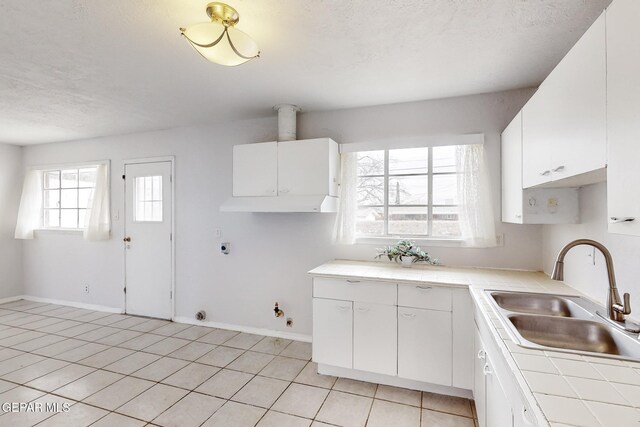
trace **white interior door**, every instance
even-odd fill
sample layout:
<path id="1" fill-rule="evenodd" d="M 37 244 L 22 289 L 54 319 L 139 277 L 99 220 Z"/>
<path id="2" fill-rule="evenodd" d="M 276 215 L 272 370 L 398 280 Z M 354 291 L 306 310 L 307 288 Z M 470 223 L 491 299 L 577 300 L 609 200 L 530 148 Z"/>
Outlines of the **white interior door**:
<path id="1" fill-rule="evenodd" d="M 172 191 L 171 176 L 172 164 L 169 160 L 160 162 L 129 164 L 125 165 L 125 243 L 126 280 L 125 299 L 126 313 L 165 319 L 172 319 L 172 277 L 173 273 L 172 252 Z"/>

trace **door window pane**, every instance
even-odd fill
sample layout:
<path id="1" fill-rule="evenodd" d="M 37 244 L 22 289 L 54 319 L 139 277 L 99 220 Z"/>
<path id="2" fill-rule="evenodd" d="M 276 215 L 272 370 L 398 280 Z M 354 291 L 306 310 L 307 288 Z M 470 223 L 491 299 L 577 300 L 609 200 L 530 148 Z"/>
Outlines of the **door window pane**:
<path id="1" fill-rule="evenodd" d="M 134 220 L 137 222 L 162 222 L 163 218 L 162 183 L 162 176 L 147 176 L 143 177 L 136 177 L 134 185 L 135 191 L 134 199 L 135 207 L 134 214 L 135 212 Z"/>

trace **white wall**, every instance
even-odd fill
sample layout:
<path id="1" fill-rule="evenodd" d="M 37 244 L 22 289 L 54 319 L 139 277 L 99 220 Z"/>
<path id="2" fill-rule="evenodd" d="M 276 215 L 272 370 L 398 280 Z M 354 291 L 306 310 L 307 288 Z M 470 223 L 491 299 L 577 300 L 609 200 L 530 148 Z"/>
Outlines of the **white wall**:
<path id="1" fill-rule="evenodd" d="M 5 298 L 22 294 L 22 242 L 14 239 L 14 234 L 19 203 L 22 177 L 22 147 L 0 144 L 0 298 Z"/>
<path id="2" fill-rule="evenodd" d="M 332 258 L 373 259 L 375 246 L 338 247 L 330 244 L 334 214 L 275 214 L 219 213 L 219 206 L 231 193 L 231 152 L 234 144 L 274 140 L 277 133 L 277 118 L 261 119 L 95 139 L 84 141 L 24 147 L 24 166 L 106 159 L 112 159 L 112 210 L 122 218 L 122 159 L 168 155 L 176 155 L 176 316 L 192 317 L 197 310 L 205 309 L 212 321 L 306 334 L 311 333 L 311 283 L 306 271 Z M 496 213 L 500 213 L 499 134 L 533 92 L 525 90 L 495 94 L 328 112 L 301 114 L 298 138 L 330 136 L 341 142 L 355 142 L 404 136 L 485 132 L 491 167 Z M 115 307 L 123 307 L 123 222 L 114 220 L 112 241 L 88 244 L 77 234 L 39 233 L 37 239 L 24 244 L 25 294 L 76 301 Z M 505 247 L 493 249 L 428 248 L 446 264 L 533 269 L 541 268 L 541 227 L 501 225 L 501 232 L 505 232 Z M 272 308 L 275 301 L 279 302 L 286 315 L 294 317 L 294 329 L 285 328 L 282 319 L 274 319 Z M 220 255 L 215 228 L 222 228 L 223 240 L 231 242 L 231 255 Z M 91 294 L 82 293 L 82 283 L 91 284 Z"/>
<path id="3" fill-rule="evenodd" d="M 568 225 L 551 225 L 543 227 L 543 246 L 544 270 L 548 275 L 552 272 L 557 253 L 566 244 L 575 239 L 588 238 L 601 242 L 609 249 L 613 257 L 617 282 L 620 294 L 627 292 L 631 294 L 632 317 L 639 318 L 640 306 L 640 237 L 611 234 L 607 232 L 606 182 L 580 188 L 580 203 L 581 223 Z M 592 297 L 604 305 L 607 297 L 608 281 L 604 258 L 596 250 L 595 265 L 593 261 L 593 250 L 586 246 L 579 246 L 572 249 L 565 258 L 565 282 Z"/>

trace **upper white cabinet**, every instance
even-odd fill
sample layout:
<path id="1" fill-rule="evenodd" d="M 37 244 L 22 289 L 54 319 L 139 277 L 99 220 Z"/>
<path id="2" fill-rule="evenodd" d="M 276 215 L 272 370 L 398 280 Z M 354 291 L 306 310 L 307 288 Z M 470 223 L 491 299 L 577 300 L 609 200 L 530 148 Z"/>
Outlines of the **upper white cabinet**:
<path id="1" fill-rule="evenodd" d="M 340 161 L 338 143 L 328 138 L 280 142 L 273 142 L 237 145 L 233 147 L 233 197 L 294 196 L 325 195 L 332 196 L 338 196 Z"/>
<path id="2" fill-rule="evenodd" d="M 604 13 L 595 22 L 546 79 L 535 94 L 522 110 L 522 128 L 523 188 L 543 185 L 567 186 L 589 184 L 603 179 L 603 172 L 606 165 L 606 81 L 606 40 L 605 17 Z"/>
<path id="3" fill-rule="evenodd" d="M 233 147 L 233 197 L 268 197 L 277 195 L 278 173 L 278 142 L 267 142 L 254 144 L 237 145 Z"/>
<path id="4" fill-rule="evenodd" d="M 278 194 L 294 196 L 305 195 L 324 195 L 337 196 L 339 179 L 339 152 L 337 143 L 328 138 L 320 138 L 307 140 L 282 142 L 278 143 L 278 151 L 277 155 L 278 163 L 277 175 L 278 185 Z"/>
<path id="5" fill-rule="evenodd" d="M 545 224 L 576 223 L 579 219 L 579 213 L 578 192 L 576 188 L 545 188 L 523 189 L 522 116 L 521 110 L 502 133 L 502 221 L 507 223 L 526 224 Z"/>
<path id="6" fill-rule="evenodd" d="M 640 158 L 640 56 L 638 50 L 640 35 L 640 2 L 636 0 L 615 0 L 607 11 L 608 87 L 608 150 L 607 193 L 609 224 L 609 232 L 640 236 L 640 186 L 640 168 L 637 162 Z"/>

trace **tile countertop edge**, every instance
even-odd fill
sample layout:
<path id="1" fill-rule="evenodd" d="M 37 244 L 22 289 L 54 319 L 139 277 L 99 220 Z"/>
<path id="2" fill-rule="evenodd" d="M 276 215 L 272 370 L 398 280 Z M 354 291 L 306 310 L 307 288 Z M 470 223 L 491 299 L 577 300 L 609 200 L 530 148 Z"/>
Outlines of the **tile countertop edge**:
<path id="1" fill-rule="evenodd" d="M 521 349 L 509 337 L 502 324 L 484 296 L 484 290 L 489 289 L 575 295 L 590 298 L 565 284 L 551 279 L 542 272 L 533 272 L 479 268 L 465 268 L 436 266 L 405 268 L 390 263 L 359 261 L 335 260 L 324 264 L 308 272 L 312 277 L 351 278 L 374 281 L 414 284 L 421 283 L 469 288 L 471 296 L 491 334 L 493 340 L 498 347 L 514 377 L 516 384 L 532 410 L 540 426 L 571 425 L 588 425 L 584 424 L 559 423 L 546 413 L 535 395 L 563 398 L 552 394 L 534 392 L 524 376 L 523 371 L 517 364 L 515 353 L 519 355 L 528 354 L 547 358 L 551 357 L 562 358 L 565 353 L 539 350 Z M 603 420 L 606 408 L 596 413 L 598 401 L 582 398 L 578 396 L 570 399 L 580 402 L 595 423 L 587 424 L 595 426 L 607 426 L 611 424 Z M 573 360 L 577 365 L 586 361 L 592 363 L 613 364 L 604 360 L 593 361 L 594 357 L 584 356 L 575 356 L 564 360 L 569 361 Z M 625 366 L 631 374 L 640 367 L 640 363 L 628 362 L 615 362 L 617 366 Z M 638 412 L 638 406 L 632 403 L 618 404 L 615 408 L 635 411 L 631 416 Z M 513 342 L 515 350 L 510 349 L 505 341 Z M 640 394 L 640 375 L 638 383 L 634 383 Z M 504 330 L 507 337 L 501 336 L 500 330 Z M 566 380 L 566 374 L 557 374 Z M 604 380 L 610 385 L 612 381 Z M 635 374 L 640 374 L 638 369 Z"/>

